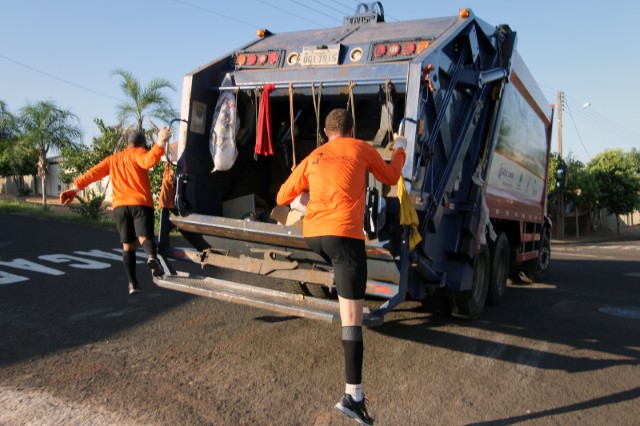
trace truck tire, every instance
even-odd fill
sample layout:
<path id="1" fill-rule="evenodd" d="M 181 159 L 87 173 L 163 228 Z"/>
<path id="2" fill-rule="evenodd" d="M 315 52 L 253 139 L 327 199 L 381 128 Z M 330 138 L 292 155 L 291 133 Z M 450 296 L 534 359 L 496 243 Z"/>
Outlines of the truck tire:
<path id="1" fill-rule="evenodd" d="M 532 282 L 539 281 L 545 277 L 550 265 L 551 255 L 549 233 L 544 232 L 540 242 L 540 249 L 537 258 L 522 265 L 521 272 L 525 274 L 525 277 L 521 277 L 521 280 Z M 524 280 L 523 278 L 528 278 L 528 280 Z"/>
<path id="2" fill-rule="evenodd" d="M 317 298 L 322 299 L 331 299 L 336 297 L 331 291 L 331 289 L 323 285 L 303 283 L 299 283 L 302 290 L 304 294 Z"/>
<path id="3" fill-rule="evenodd" d="M 488 292 L 487 297 L 487 303 L 490 305 L 497 305 L 503 298 L 506 290 L 507 282 L 507 278 L 509 274 L 510 255 L 508 238 L 505 233 L 499 233 L 495 241 L 489 241 L 489 249 L 491 264 L 491 268 Z"/>
<path id="4" fill-rule="evenodd" d="M 472 288 L 471 290 L 458 292 L 454 294 L 452 302 L 452 308 L 451 312 L 453 316 L 469 319 L 477 319 L 480 315 L 485 305 L 488 291 L 490 274 L 490 265 L 489 252 L 487 246 L 483 245 L 478 252 L 474 261 L 474 270 Z"/>

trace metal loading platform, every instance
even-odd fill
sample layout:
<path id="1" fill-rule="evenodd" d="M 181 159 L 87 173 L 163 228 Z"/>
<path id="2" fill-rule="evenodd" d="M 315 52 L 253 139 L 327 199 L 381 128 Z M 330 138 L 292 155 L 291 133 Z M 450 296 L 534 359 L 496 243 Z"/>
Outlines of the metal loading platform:
<path id="1" fill-rule="evenodd" d="M 249 285 L 209 277 L 195 276 L 167 275 L 160 277 L 154 277 L 154 283 L 160 287 L 215 299 L 268 310 L 287 315 L 291 315 L 333 323 L 340 324 L 339 306 L 337 300 L 327 300 Z M 381 325 L 384 321 L 384 314 L 378 314 L 367 307 L 363 307 L 363 325 L 371 327 Z"/>

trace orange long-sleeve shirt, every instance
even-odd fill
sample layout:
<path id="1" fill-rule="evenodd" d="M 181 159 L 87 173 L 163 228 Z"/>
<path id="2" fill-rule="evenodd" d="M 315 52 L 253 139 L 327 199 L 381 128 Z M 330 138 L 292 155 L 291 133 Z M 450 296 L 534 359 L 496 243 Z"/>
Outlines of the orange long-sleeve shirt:
<path id="1" fill-rule="evenodd" d="M 337 138 L 317 148 L 299 164 L 279 190 L 276 201 L 280 205 L 288 205 L 303 191 L 309 188 L 310 195 L 303 224 L 303 233 L 304 237 L 327 236 L 340 236 L 364 240 L 364 214 L 367 171 L 371 172 L 380 181 L 389 185 L 397 185 L 406 156 L 404 150 L 400 149 L 395 152 L 391 162 L 387 164 L 372 146 L 361 140 L 350 138 Z"/>
<path id="2" fill-rule="evenodd" d="M 148 152 L 144 147 L 131 147 L 107 157 L 80 177 L 74 181 L 74 185 L 80 189 L 84 189 L 88 185 L 110 175 L 112 184 L 112 204 L 114 208 L 120 206 L 145 206 L 154 207 L 150 186 L 149 169 L 157 164 L 164 153 L 164 148 L 155 144 Z"/>

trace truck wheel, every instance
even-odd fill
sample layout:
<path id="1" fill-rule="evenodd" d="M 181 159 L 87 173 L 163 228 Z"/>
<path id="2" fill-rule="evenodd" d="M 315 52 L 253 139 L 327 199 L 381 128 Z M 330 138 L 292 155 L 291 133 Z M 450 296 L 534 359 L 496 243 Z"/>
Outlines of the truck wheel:
<path id="1" fill-rule="evenodd" d="M 490 264 L 489 253 L 487 247 L 483 245 L 477 253 L 474 263 L 474 271 L 472 289 L 468 291 L 457 292 L 453 297 L 452 310 L 451 312 L 453 316 L 471 319 L 477 319 L 480 315 L 485 305 L 489 285 L 490 271 Z"/>
<path id="2" fill-rule="evenodd" d="M 540 242 L 540 250 L 537 259 L 523 264 L 522 271 L 531 282 L 538 281 L 544 278 L 550 266 L 551 257 L 550 242 L 548 234 L 545 231 Z"/>
<path id="3" fill-rule="evenodd" d="M 315 284 L 300 283 L 300 286 L 304 294 L 317 298 L 322 299 L 326 299 L 335 298 L 331 291 L 331 289 L 323 285 Z"/>
<path id="4" fill-rule="evenodd" d="M 505 233 L 499 233 L 495 241 L 489 241 L 489 248 L 491 263 L 491 268 L 488 292 L 487 297 L 487 303 L 491 305 L 496 305 L 503 299 L 506 289 L 507 279 L 509 271 L 510 256 L 508 239 Z"/>

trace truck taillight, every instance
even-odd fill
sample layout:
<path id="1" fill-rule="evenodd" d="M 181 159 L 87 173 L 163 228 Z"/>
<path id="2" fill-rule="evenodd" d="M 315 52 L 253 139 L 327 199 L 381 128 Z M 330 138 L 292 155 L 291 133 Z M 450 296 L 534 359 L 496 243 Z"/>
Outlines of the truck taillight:
<path id="1" fill-rule="evenodd" d="M 400 53 L 401 49 L 400 44 L 398 43 L 391 43 L 388 48 L 388 56 L 393 57 L 397 56 Z"/>
<path id="2" fill-rule="evenodd" d="M 425 50 L 429 45 L 429 40 L 402 40 L 400 41 L 389 41 L 373 44 L 371 49 L 370 60 L 375 61 L 394 60 L 411 58 Z"/>
<path id="3" fill-rule="evenodd" d="M 379 45 L 375 45 L 373 51 L 373 55 L 375 58 L 379 58 L 383 57 L 386 53 L 387 52 L 387 48 L 386 45 L 382 44 L 377 44 Z"/>
<path id="4" fill-rule="evenodd" d="M 407 42 L 402 45 L 402 52 L 403 56 L 407 56 L 412 55 L 415 51 L 415 44 L 412 42 Z"/>
<path id="5" fill-rule="evenodd" d="M 277 50 L 269 50 L 267 51 L 242 52 L 236 53 L 234 60 L 236 68 L 274 68 L 280 66 L 284 52 Z"/>
<path id="6" fill-rule="evenodd" d="M 416 54 L 419 54 L 426 49 L 429 45 L 430 44 L 428 40 L 422 40 L 418 42 L 416 46 Z"/>

